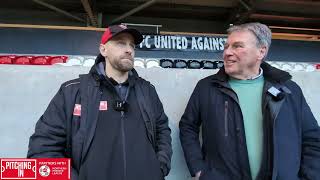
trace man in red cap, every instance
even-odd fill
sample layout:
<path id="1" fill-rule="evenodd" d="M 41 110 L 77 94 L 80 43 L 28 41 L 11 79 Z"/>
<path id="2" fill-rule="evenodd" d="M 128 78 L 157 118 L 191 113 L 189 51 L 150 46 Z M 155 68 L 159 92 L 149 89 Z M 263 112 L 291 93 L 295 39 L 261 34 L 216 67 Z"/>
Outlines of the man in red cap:
<path id="1" fill-rule="evenodd" d="M 147 81 L 141 78 L 133 68 L 134 63 L 135 45 L 141 43 L 143 38 L 139 31 L 128 28 L 123 25 L 114 25 L 107 28 L 102 37 L 99 49 L 100 53 L 97 57 L 95 64 L 88 74 L 82 75 L 77 79 L 65 82 L 61 87 L 36 125 L 34 134 L 30 137 L 28 157 L 32 158 L 41 157 L 70 157 L 72 161 L 72 180 L 162 180 L 169 172 L 172 153 L 170 131 L 168 124 L 168 119 L 154 87 Z"/>

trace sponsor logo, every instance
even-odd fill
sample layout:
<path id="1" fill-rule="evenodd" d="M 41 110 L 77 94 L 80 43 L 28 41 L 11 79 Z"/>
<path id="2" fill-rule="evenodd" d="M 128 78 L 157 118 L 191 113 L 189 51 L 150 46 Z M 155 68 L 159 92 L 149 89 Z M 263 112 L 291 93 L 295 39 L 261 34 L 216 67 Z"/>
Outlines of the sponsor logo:
<path id="1" fill-rule="evenodd" d="M 42 180 L 70 180 L 71 173 L 70 166 L 70 159 L 64 158 L 46 158 L 30 159 L 8 158 L 2 158 L 1 161 L 1 175 L 0 180 L 35 180 L 33 179 Z"/>
<path id="2" fill-rule="evenodd" d="M 39 173 L 42 177 L 46 177 L 49 176 L 50 172 L 50 168 L 48 166 L 44 165 L 42 165 L 39 169 Z"/>

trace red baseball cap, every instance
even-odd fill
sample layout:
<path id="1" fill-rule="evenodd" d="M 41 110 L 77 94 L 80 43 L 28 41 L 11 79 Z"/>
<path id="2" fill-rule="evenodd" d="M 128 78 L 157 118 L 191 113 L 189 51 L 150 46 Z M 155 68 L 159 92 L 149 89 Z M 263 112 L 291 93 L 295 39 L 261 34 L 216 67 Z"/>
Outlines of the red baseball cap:
<path id="1" fill-rule="evenodd" d="M 119 24 L 121 25 L 114 25 L 107 27 L 103 35 L 102 36 L 101 40 L 101 44 L 105 44 L 106 43 L 115 36 L 121 33 L 128 33 L 132 35 L 134 39 L 135 44 L 137 45 L 141 43 L 143 39 L 143 37 L 139 31 L 135 29 L 131 28 L 129 28 L 125 25 Z"/>

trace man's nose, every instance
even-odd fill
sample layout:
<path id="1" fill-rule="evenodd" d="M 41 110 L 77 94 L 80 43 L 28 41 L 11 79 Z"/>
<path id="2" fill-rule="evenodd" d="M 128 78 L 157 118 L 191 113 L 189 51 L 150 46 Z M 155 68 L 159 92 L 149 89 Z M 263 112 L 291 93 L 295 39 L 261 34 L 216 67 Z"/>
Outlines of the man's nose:
<path id="1" fill-rule="evenodd" d="M 130 54 L 132 54 L 134 52 L 134 48 L 130 45 L 126 45 L 126 52 Z"/>
<path id="2" fill-rule="evenodd" d="M 226 55 L 231 55 L 232 54 L 232 50 L 231 50 L 230 46 L 226 47 L 225 46 L 223 54 Z"/>

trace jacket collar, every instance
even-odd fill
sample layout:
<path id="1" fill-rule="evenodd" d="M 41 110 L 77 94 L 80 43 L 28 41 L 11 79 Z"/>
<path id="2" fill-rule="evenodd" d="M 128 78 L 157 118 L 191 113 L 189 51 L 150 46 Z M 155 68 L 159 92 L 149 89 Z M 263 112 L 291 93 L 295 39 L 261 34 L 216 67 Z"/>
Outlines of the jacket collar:
<path id="1" fill-rule="evenodd" d="M 263 61 L 260 67 L 263 69 L 263 75 L 265 79 L 266 80 L 272 83 L 283 83 L 291 79 L 292 77 L 289 73 L 273 67 L 267 63 Z M 223 66 L 216 74 L 212 76 L 211 80 L 214 82 L 226 83 L 227 82 L 229 78 L 228 73 L 227 75 Z"/>

